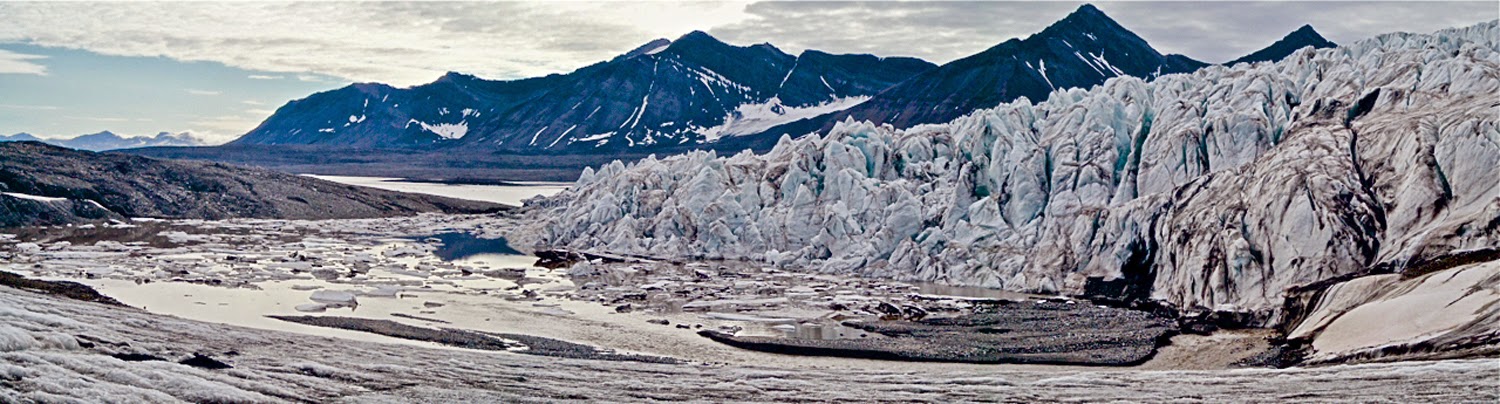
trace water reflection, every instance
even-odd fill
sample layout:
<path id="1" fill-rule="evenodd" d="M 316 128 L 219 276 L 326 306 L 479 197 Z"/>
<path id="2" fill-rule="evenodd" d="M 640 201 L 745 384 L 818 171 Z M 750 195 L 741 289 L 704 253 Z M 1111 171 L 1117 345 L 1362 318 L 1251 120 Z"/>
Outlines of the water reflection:
<path id="1" fill-rule="evenodd" d="M 793 325 L 786 325 L 773 327 L 783 331 L 785 338 L 816 340 L 828 340 L 864 338 L 868 336 L 867 332 L 834 323 L 804 322 Z"/>
<path id="2" fill-rule="evenodd" d="M 521 252 L 511 247 L 506 239 L 502 238 L 489 239 L 481 238 L 469 233 L 453 232 L 439 234 L 426 238 L 426 240 L 437 240 L 442 244 L 432 253 L 444 261 L 453 261 L 462 260 L 481 255 L 523 255 Z"/>
<path id="3" fill-rule="evenodd" d="M 921 294 L 935 296 L 948 296 L 970 298 L 1011 300 L 1023 300 L 1039 298 L 1044 296 L 981 287 L 957 286 L 926 282 L 909 282 L 916 287 Z"/>

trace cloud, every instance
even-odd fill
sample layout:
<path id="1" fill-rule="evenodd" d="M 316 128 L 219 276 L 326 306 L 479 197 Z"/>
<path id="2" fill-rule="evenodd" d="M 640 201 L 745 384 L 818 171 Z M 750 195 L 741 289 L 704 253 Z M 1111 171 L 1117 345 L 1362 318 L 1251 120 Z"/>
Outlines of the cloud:
<path id="1" fill-rule="evenodd" d="M 708 31 L 722 39 L 737 43 L 770 42 L 785 50 L 817 49 L 837 53 L 870 53 L 880 55 L 910 55 L 941 63 L 982 51 L 1011 38 L 1023 38 L 1041 30 L 1076 9 L 1082 2 L 848 2 L 844 3 L 770 2 L 752 4 L 745 10 L 753 17 Z M 1310 24 L 1331 40 L 1343 44 L 1394 31 L 1428 32 L 1500 18 L 1493 2 L 1327 2 L 1323 1 L 1261 2 L 1130 2 L 1097 3 L 1097 7 L 1164 53 L 1180 53 L 1209 62 L 1224 62 L 1263 48 L 1302 25 Z"/>
<path id="2" fill-rule="evenodd" d="M 1210 3 L 1185 7 L 1180 3 L 1124 2 L 1099 4 L 1099 8 L 1139 34 L 1164 53 L 1181 53 L 1207 62 L 1224 62 L 1263 48 L 1304 24 L 1309 24 L 1329 40 L 1342 44 L 1354 42 L 1390 32 L 1405 32 L 1428 33 L 1447 28 L 1466 26 L 1500 18 L 1500 11 L 1493 1 L 1463 2 L 1420 1 L 1416 2 L 1364 1 L 1333 1 L 1239 2 Z"/>
<path id="3" fill-rule="evenodd" d="M 195 89 L 185 89 L 186 92 L 192 95 L 203 96 L 217 96 L 222 94 L 222 92 L 218 91 L 205 90 Z"/>
<path id="4" fill-rule="evenodd" d="M 314 82 L 376 81 L 402 86 L 429 82 L 449 70 L 498 79 L 513 79 L 568 71 L 613 57 L 657 37 L 674 38 L 694 29 L 704 30 L 736 45 L 769 42 L 791 52 L 812 48 L 833 52 L 915 56 L 941 63 L 984 50 L 1008 39 L 1032 34 L 1076 8 L 1079 2 L 566 2 L 526 3 L 522 2 L 324 3 L 101 3 L 0 3 L 6 23 L 0 25 L 0 43 L 23 43 L 127 56 L 161 56 L 184 61 L 212 61 L 257 72 L 257 76 L 294 78 Z M 1206 61 L 1225 61 L 1262 47 L 1307 22 L 1334 41 L 1346 43 L 1390 31 L 1426 32 L 1500 18 L 1492 1 L 1455 3 L 1401 2 L 1100 2 L 1100 8 L 1165 52 L 1181 53 Z M 42 74 L 41 66 L 19 59 L 31 74 Z"/>
<path id="5" fill-rule="evenodd" d="M 64 116 L 64 118 L 76 120 L 80 120 L 98 122 L 128 122 L 132 120 L 130 118 L 114 117 L 105 117 L 83 116 Z"/>
<path id="6" fill-rule="evenodd" d="M 569 71 L 616 55 L 657 37 L 674 37 L 695 29 L 705 29 L 744 18 L 744 3 L 700 2 L 666 3 L 646 2 L 470 3 L 466 2 L 380 3 L 352 4 L 327 3 L 175 3 L 168 5 L 132 3 L 75 4 L 67 3 L 0 3 L 6 23 L 0 25 L 0 41 L 85 50 L 115 56 L 161 56 L 184 61 L 212 61 L 259 72 L 314 75 L 346 81 L 376 81 L 405 86 L 433 81 L 447 71 L 460 71 L 492 78 L 521 78 Z"/>
<path id="7" fill-rule="evenodd" d="M 47 67 L 31 61 L 45 58 L 47 56 L 18 53 L 2 49 L 0 49 L 0 74 L 16 74 L 47 75 Z"/>
<path id="8" fill-rule="evenodd" d="M 242 103 L 248 105 L 260 106 L 267 105 L 266 103 L 258 101 L 252 100 L 243 100 Z"/>
<path id="9" fill-rule="evenodd" d="M 0 109 L 17 110 L 46 111 L 60 110 L 60 107 L 48 105 L 30 105 L 8 104 L 0 104 Z"/>
<path id="10" fill-rule="evenodd" d="M 231 115 L 219 115 L 217 116 L 203 116 L 193 118 L 186 124 L 190 127 L 189 131 L 212 143 L 222 143 L 235 139 L 259 125 L 265 118 L 265 116 Z"/>
<path id="11" fill-rule="evenodd" d="M 254 74 L 246 76 L 250 79 L 257 80 L 277 80 L 284 79 L 286 76 L 276 75 L 269 75 Z"/>

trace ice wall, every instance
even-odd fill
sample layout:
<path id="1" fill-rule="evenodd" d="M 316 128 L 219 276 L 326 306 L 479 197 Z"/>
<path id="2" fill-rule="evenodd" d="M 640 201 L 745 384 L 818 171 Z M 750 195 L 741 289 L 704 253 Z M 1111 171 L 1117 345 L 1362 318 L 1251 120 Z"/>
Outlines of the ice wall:
<path id="1" fill-rule="evenodd" d="M 1193 74 L 1167 75 L 1149 83 L 1125 76 L 1095 88 L 1058 91 L 1041 104 L 1023 100 L 976 112 L 947 124 L 900 130 L 853 122 L 842 123 L 825 137 L 783 138 L 771 153 L 724 156 L 701 152 L 586 170 L 572 189 L 531 203 L 538 211 L 538 245 L 670 257 L 747 259 L 823 271 L 1048 293 L 1107 294 L 1117 298 L 1147 298 L 1189 311 L 1218 310 L 1261 314 L 1262 321 L 1273 321 L 1284 289 L 1384 265 L 1398 271 L 1403 261 L 1456 249 L 1500 245 L 1500 40 L 1500 21 L 1430 34 L 1388 34 L 1335 49 L 1304 49 L 1279 62 L 1207 68 Z"/>

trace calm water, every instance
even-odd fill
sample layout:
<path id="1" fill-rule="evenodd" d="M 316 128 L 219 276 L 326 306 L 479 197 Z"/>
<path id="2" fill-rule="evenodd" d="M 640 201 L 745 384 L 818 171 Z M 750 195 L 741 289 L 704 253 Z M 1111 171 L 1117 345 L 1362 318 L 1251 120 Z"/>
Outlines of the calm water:
<path id="1" fill-rule="evenodd" d="M 511 247 L 505 238 L 484 239 L 470 233 L 455 232 L 434 235 L 425 239 L 430 240 L 434 239 L 443 243 L 432 253 L 444 261 L 451 261 L 464 260 L 487 255 L 510 256 L 520 256 L 524 254 Z M 534 256 L 529 258 L 535 260 Z"/>
<path id="2" fill-rule="evenodd" d="M 517 185 L 481 185 L 411 182 L 395 178 L 343 176 L 307 175 L 314 178 L 341 183 L 402 192 L 426 194 L 461 199 L 491 202 L 521 207 L 523 200 L 537 196 L 551 196 L 568 187 L 571 183 L 527 182 L 517 183 Z"/>

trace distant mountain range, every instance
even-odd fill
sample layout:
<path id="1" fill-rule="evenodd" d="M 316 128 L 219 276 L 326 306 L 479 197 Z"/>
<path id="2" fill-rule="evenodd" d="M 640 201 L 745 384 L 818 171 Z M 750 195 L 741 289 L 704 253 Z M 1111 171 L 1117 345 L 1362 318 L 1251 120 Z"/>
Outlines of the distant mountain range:
<path id="1" fill-rule="evenodd" d="M 131 152 L 152 156 L 236 162 L 294 170 L 355 174 L 371 170 L 370 162 L 379 161 L 382 172 L 418 170 L 429 176 L 486 177 L 496 170 L 515 170 L 546 163 L 494 165 L 504 156 L 573 155 L 573 172 L 617 158 L 635 159 L 650 154 L 672 154 L 694 149 L 714 149 L 726 152 L 769 149 L 779 137 L 825 132 L 843 119 L 867 120 L 903 128 L 921 124 L 946 122 L 973 111 L 1020 99 L 1042 102 L 1058 89 L 1092 87 L 1118 75 L 1152 79 L 1162 75 L 1195 71 L 1209 64 L 1182 55 L 1164 54 L 1093 6 L 1085 5 L 1027 39 L 1010 39 L 982 52 L 939 66 L 914 58 L 838 55 L 810 49 L 794 56 L 768 44 L 735 46 L 696 31 L 673 40 L 657 39 L 614 58 L 567 73 L 509 81 L 488 80 L 451 72 L 428 84 L 403 89 L 376 83 L 359 83 L 289 102 L 251 132 L 221 148 L 139 149 Z M 1228 63 L 1280 60 L 1300 48 L 1336 46 L 1306 25 L 1264 49 Z M 573 177 L 549 165 L 545 178 Z M 374 155 L 393 148 L 406 149 L 389 158 Z M 447 158 L 455 161 L 441 164 L 427 160 Z"/>
<path id="2" fill-rule="evenodd" d="M 83 150 L 98 151 L 161 146 L 200 146 L 205 145 L 204 141 L 187 132 L 175 133 L 161 132 L 154 136 L 123 137 L 109 131 L 104 131 L 97 133 L 83 135 L 67 139 L 49 139 L 39 138 L 28 133 L 20 133 L 8 136 L 0 135 L 0 142 L 29 141 L 35 141 L 70 148 Z"/>

